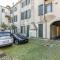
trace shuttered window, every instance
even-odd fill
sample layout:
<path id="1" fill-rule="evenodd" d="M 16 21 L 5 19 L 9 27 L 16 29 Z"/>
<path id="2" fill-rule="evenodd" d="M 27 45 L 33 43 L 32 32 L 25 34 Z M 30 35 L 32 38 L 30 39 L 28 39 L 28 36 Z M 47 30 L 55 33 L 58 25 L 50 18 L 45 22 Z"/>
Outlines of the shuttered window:
<path id="1" fill-rule="evenodd" d="M 31 18 L 31 11 L 30 8 L 27 12 L 27 19 Z"/>
<path id="2" fill-rule="evenodd" d="M 21 20 L 28 19 L 32 18 L 31 17 L 31 10 L 29 9 L 21 13 Z"/>
<path id="3" fill-rule="evenodd" d="M 17 15 L 15 15 L 13 19 L 15 23 L 16 21 L 17 23 Z"/>
<path id="4" fill-rule="evenodd" d="M 21 12 L 21 20 L 24 20 L 24 12 Z"/>
<path id="5" fill-rule="evenodd" d="M 50 4 L 45 4 L 44 10 L 45 14 L 51 12 L 52 12 L 52 3 L 48 3 Z"/>
<path id="6" fill-rule="evenodd" d="M 30 0 L 26 0 L 22 2 L 22 8 L 30 4 Z"/>
<path id="7" fill-rule="evenodd" d="M 43 4 L 39 6 L 38 11 L 39 16 L 42 15 L 43 15 Z"/>
<path id="8" fill-rule="evenodd" d="M 52 3 L 48 3 L 50 4 L 44 4 L 46 5 L 43 4 L 39 5 L 38 12 L 39 16 L 47 13 L 52 12 Z M 43 11 L 44 11 L 44 12 L 43 13 Z"/>
<path id="9" fill-rule="evenodd" d="M 21 26 L 21 33 L 25 33 L 25 26 Z"/>
<path id="10" fill-rule="evenodd" d="M 43 24 L 38 24 L 38 36 L 43 38 Z"/>

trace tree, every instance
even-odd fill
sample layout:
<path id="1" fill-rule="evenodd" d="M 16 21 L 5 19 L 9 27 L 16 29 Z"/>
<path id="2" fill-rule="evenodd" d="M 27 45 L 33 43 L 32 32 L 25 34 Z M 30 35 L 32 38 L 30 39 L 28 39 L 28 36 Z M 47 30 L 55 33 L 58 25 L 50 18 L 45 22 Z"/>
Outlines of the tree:
<path id="1" fill-rule="evenodd" d="M 1 26 L 1 28 L 5 29 L 4 30 L 8 28 L 8 26 L 4 23 L 2 23 Z"/>
<path id="2" fill-rule="evenodd" d="M 9 29 L 13 31 L 11 32 L 15 32 L 16 26 L 12 24 L 13 25 L 9 26 Z"/>
<path id="3" fill-rule="evenodd" d="M 10 27 L 10 29 L 14 30 L 16 27 L 16 26 L 12 24 Z"/>

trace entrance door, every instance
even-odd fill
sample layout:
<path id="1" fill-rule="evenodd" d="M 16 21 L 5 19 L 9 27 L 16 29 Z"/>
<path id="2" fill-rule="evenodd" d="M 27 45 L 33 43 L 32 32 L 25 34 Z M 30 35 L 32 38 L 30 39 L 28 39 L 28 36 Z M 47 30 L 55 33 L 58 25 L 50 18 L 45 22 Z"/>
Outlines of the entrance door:
<path id="1" fill-rule="evenodd" d="M 60 21 L 57 21 L 53 22 L 50 26 L 50 39 L 57 39 L 55 40 L 60 39 Z"/>
<path id="2" fill-rule="evenodd" d="M 38 27 L 38 36 L 43 38 L 43 24 L 39 24 Z"/>
<path id="3" fill-rule="evenodd" d="M 21 26 L 21 33 L 24 34 L 25 32 L 25 26 Z"/>
<path id="4" fill-rule="evenodd" d="M 13 33 L 17 33 L 17 26 L 13 31 Z"/>
<path id="5" fill-rule="evenodd" d="M 29 24 L 27 27 L 27 37 L 29 37 Z"/>

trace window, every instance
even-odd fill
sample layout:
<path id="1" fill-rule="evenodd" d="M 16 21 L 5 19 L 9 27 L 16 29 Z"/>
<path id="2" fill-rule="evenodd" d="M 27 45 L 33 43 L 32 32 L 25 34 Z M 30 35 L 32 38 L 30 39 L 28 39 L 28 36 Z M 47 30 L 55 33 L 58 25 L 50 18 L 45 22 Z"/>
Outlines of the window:
<path id="1" fill-rule="evenodd" d="M 21 20 L 24 20 L 24 12 L 22 12 L 21 15 Z"/>
<path id="2" fill-rule="evenodd" d="M 45 12 L 45 14 L 49 12 L 52 12 L 52 3 L 48 3 L 50 4 L 45 4 L 44 6 L 44 10 L 43 8 L 43 4 L 39 6 L 38 12 L 39 16 L 44 14 Z M 44 12 L 43 13 L 43 11 L 44 11 Z"/>
<path id="3" fill-rule="evenodd" d="M 15 22 L 14 21 L 14 17 L 11 17 L 11 23 Z"/>
<path id="4" fill-rule="evenodd" d="M 27 13 L 27 18 L 30 18 L 31 16 L 31 10 L 29 9 Z"/>
<path id="5" fill-rule="evenodd" d="M 5 12 L 5 9 L 2 9 L 2 12 Z"/>
<path id="6" fill-rule="evenodd" d="M 45 14 L 49 12 L 52 12 L 52 3 L 48 3 L 50 4 L 46 4 L 45 7 Z"/>
<path id="7" fill-rule="evenodd" d="M 42 15 L 43 15 L 43 4 L 39 6 L 38 11 L 39 16 Z"/>
<path id="8" fill-rule="evenodd" d="M 31 10 L 30 9 L 21 13 L 21 20 L 27 19 L 31 17 Z"/>
<path id="9" fill-rule="evenodd" d="M 27 11 L 26 10 L 24 15 L 26 20 L 27 18 Z"/>
<path id="10" fill-rule="evenodd" d="M 25 0 L 25 7 L 27 4 L 27 0 Z"/>
<path id="11" fill-rule="evenodd" d="M 11 20 L 8 20 L 9 23 L 11 23 Z"/>
<path id="12" fill-rule="evenodd" d="M 23 7 L 23 1 L 22 3 L 22 9 Z"/>
<path id="13" fill-rule="evenodd" d="M 17 22 L 17 14 L 15 17 L 15 22 Z"/>
<path id="14" fill-rule="evenodd" d="M 27 6 L 30 2 L 30 0 L 26 0 L 27 4 L 26 4 Z"/>
<path id="15" fill-rule="evenodd" d="M 43 38 L 43 24 L 38 24 L 38 36 Z"/>
<path id="16" fill-rule="evenodd" d="M 22 2 L 22 8 L 30 3 L 30 0 L 26 0 Z"/>
<path id="17" fill-rule="evenodd" d="M 25 33 L 25 26 L 21 26 L 21 33 Z"/>
<path id="18" fill-rule="evenodd" d="M 22 4 L 22 9 L 25 5 L 26 7 L 26 1 L 23 1 Z"/>
<path id="19" fill-rule="evenodd" d="M 48 4 L 47 5 L 47 12 L 52 12 L 52 3 Z"/>
<path id="20" fill-rule="evenodd" d="M 27 11 L 25 11 L 21 13 L 21 20 L 27 19 Z"/>
<path id="21" fill-rule="evenodd" d="M 14 16 L 14 22 L 17 22 L 17 16 L 18 15 Z"/>
<path id="22" fill-rule="evenodd" d="M 11 9 L 10 12 L 11 15 L 13 13 Z"/>
<path id="23" fill-rule="evenodd" d="M 17 7 L 14 7 L 14 11 L 17 11 Z"/>

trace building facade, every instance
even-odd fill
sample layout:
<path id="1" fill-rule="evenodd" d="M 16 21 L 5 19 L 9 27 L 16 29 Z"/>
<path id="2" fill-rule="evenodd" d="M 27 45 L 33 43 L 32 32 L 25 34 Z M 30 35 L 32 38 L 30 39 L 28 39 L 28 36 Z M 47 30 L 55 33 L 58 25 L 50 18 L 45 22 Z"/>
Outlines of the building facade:
<path id="1" fill-rule="evenodd" d="M 4 23 L 8 25 L 10 24 L 8 24 L 10 20 L 10 7 L 8 6 L 6 7 L 0 6 L 0 24 Z"/>
<path id="2" fill-rule="evenodd" d="M 17 28 L 16 27 L 16 32 L 22 33 L 27 35 L 29 37 L 38 37 L 51 39 L 54 38 L 59 38 L 60 36 L 60 0 L 22 0 L 17 3 L 18 4 L 13 5 L 13 6 L 10 11 L 11 12 L 10 16 L 11 14 L 11 23 L 9 24 L 14 24 Z"/>
<path id="3" fill-rule="evenodd" d="M 13 5 L 13 7 L 11 9 L 11 19 L 10 26 L 12 24 L 16 26 L 15 32 L 18 33 L 20 33 L 20 19 L 21 21 L 20 17 L 21 19 L 20 7 L 20 2 L 16 3 L 18 4 Z"/>

